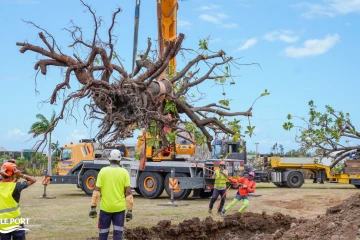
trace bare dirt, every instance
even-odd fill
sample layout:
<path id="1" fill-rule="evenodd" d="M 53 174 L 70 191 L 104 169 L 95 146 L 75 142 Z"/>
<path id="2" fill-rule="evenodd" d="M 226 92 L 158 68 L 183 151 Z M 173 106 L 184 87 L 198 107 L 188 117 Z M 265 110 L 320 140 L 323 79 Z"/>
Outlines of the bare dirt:
<path id="1" fill-rule="evenodd" d="M 358 193 L 345 200 L 341 203 L 333 207 L 329 208 L 326 215 L 320 215 L 315 219 L 310 220 L 305 223 L 299 225 L 283 233 L 281 237 L 274 239 L 311 239 L 318 240 L 322 239 L 341 240 L 339 239 L 353 240 L 360 239 L 358 229 L 360 226 L 360 194 Z"/>
<path id="2" fill-rule="evenodd" d="M 125 239 L 129 240 L 142 239 L 147 239 L 151 240 L 160 239 L 178 240 L 197 239 L 207 239 L 212 240 L 225 239 L 244 240 L 242 239 L 257 240 L 287 240 L 292 239 L 296 240 L 305 239 L 318 240 L 322 239 L 337 240 L 343 239 L 350 240 L 357 240 L 359 235 L 360 219 L 360 192 L 338 204 L 328 209 L 327 214 L 318 216 L 317 218 L 308 220 L 301 218 L 300 219 L 279 213 L 268 215 L 264 212 L 261 214 L 246 212 L 242 214 L 238 213 L 225 216 L 224 221 L 214 221 L 212 217 L 208 217 L 202 221 L 198 218 L 193 218 L 189 220 L 185 220 L 177 225 L 172 225 L 170 220 L 161 220 L 156 226 L 148 228 L 144 227 L 138 227 L 131 229 L 127 229 L 124 234 Z"/>

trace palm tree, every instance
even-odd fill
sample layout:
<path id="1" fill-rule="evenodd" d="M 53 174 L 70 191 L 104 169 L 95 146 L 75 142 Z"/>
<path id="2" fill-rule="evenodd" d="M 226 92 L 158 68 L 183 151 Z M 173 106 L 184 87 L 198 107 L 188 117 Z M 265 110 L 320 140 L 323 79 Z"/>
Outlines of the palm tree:
<path id="1" fill-rule="evenodd" d="M 56 143 L 52 143 L 51 146 L 53 153 L 53 155 L 54 153 L 56 157 L 59 157 L 60 155 L 60 143 L 57 141 Z"/>
<path id="2" fill-rule="evenodd" d="M 48 170 L 47 170 L 49 175 L 52 175 L 51 160 L 51 134 L 53 130 L 53 125 L 55 118 L 55 112 L 54 110 L 50 120 L 50 121 L 46 119 L 44 115 L 40 114 L 37 114 L 36 116 L 40 121 L 33 123 L 30 129 L 29 134 L 33 134 L 33 138 L 35 138 L 43 134 L 49 134 L 49 139 L 48 158 Z"/>

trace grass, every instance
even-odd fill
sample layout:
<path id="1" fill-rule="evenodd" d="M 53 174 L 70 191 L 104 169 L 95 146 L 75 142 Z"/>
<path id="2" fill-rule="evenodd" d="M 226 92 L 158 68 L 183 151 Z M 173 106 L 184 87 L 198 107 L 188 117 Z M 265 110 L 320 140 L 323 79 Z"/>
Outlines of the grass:
<path id="1" fill-rule="evenodd" d="M 31 230 L 27 235 L 27 239 L 33 240 L 68 239 L 85 239 L 97 236 L 97 220 L 88 218 L 90 207 L 91 198 L 85 194 L 74 185 L 49 185 L 47 189 L 47 195 L 57 197 L 54 199 L 38 199 L 43 193 L 43 188 L 40 177 L 35 185 L 34 185 L 23 191 L 20 202 L 22 215 L 25 218 L 29 218 L 29 224 L 26 226 Z M 248 211 L 259 213 L 264 211 L 270 214 L 279 212 L 297 217 L 312 218 L 324 213 L 329 206 L 335 205 L 360 190 L 351 185 L 327 184 L 314 184 L 310 182 L 306 182 L 301 189 L 276 188 L 273 184 L 263 183 L 257 184 L 256 194 L 262 195 L 258 197 L 251 197 Z M 159 220 L 170 220 L 175 224 L 189 218 L 198 217 L 203 220 L 209 215 L 207 212 L 210 199 L 191 199 L 184 201 L 176 201 L 180 203 L 188 204 L 188 206 L 170 207 L 156 205 L 166 203 L 170 200 L 165 193 L 158 199 L 146 199 L 134 193 L 134 201 L 133 220 L 124 225 L 128 228 L 132 228 L 140 226 L 150 227 L 155 225 Z M 236 190 L 230 190 L 227 196 L 226 204 L 230 202 L 236 194 Z M 240 207 L 242 203 L 238 203 L 236 206 L 229 210 L 229 213 L 235 213 Z M 212 215 L 214 219 L 221 220 L 221 217 Z M 218 205 L 217 201 L 214 206 Z"/>

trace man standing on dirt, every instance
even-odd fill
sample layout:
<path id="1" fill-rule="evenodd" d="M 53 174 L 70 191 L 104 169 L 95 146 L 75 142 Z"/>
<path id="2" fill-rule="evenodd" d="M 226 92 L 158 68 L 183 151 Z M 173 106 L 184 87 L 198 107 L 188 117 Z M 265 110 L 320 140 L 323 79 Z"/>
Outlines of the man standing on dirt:
<path id="1" fill-rule="evenodd" d="M 21 191 L 36 182 L 35 178 L 21 174 L 16 165 L 13 161 L 8 161 L 1 166 L 0 173 L 2 177 L 0 184 L 0 240 L 25 240 L 25 230 L 23 230 L 23 221 L 21 217 L 19 204 Z M 26 180 L 22 182 L 16 182 L 15 178 L 22 178 Z"/>
<path id="2" fill-rule="evenodd" d="M 100 214 L 98 223 L 99 233 L 99 240 L 107 240 L 110 229 L 111 221 L 113 224 L 113 240 L 121 240 L 122 238 L 124 227 L 124 220 L 128 221 L 132 220 L 133 198 L 130 186 L 130 177 L 127 170 L 119 166 L 121 158 L 121 152 L 115 149 L 111 151 L 109 160 L 110 162 L 110 166 L 101 169 L 98 175 L 95 189 L 92 196 L 91 209 L 89 217 L 93 218 L 97 217 L 96 207 L 101 196 Z M 126 208 L 128 210 L 125 216 Z"/>
<path id="3" fill-rule="evenodd" d="M 243 204 L 239 210 L 240 213 L 244 211 L 248 206 L 249 205 L 248 194 L 254 192 L 256 187 L 256 184 L 254 180 L 255 173 L 251 171 L 248 175 L 248 178 L 243 177 L 238 180 L 236 180 L 230 179 L 230 181 L 239 183 L 240 185 L 239 189 L 237 192 L 235 197 L 231 203 L 226 206 L 221 215 L 225 215 L 225 212 L 236 204 L 238 201 L 243 200 Z"/>
<path id="4" fill-rule="evenodd" d="M 226 198 L 226 184 L 228 173 L 226 169 L 225 170 L 225 165 L 226 165 L 224 161 L 221 161 L 219 167 L 214 173 L 213 178 L 215 178 L 214 190 L 213 191 L 212 197 L 210 201 L 208 213 L 209 212 L 211 215 L 213 206 L 219 195 L 221 199 L 219 209 L 217 209 L 219 214 L 222 215 L 222 209 L 224 205 Z"/>

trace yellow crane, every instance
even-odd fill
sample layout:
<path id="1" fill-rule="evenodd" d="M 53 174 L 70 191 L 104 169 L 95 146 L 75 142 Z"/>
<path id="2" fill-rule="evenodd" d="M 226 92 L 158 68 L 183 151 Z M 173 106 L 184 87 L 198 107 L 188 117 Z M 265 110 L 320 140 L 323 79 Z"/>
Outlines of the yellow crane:
<path id="1" fill-rule="evenodd" d="M 166 51 L 167 46 L 170 41 L 175 41 L 177 37 L 177 13 L 179 6 L 177 0 L 157 0 L 157 25 L 158 31 L 159 53 L 159 57 L 162 57 Z M 156 161 L 171 160 L 183 159 L 191 157 L 195 152 L 195 146 L 189 141 L 183 141 L 177 137 L 176 143 L 161 152 L 155 156 L 153 156 L 155 150 L 153 147 L 149 146 L 143 141 L 144 137 L 139 135 L 138 140 L 138 150 L 141 150 L 140 157 L 141 165 L 140 169 L 144 171 L 146 160 Z M 136 0 L 135 12 L 134 35 L 133 62 L 133 70 L 137 54 L 137 47 L 139 26 L 140 14 L 140 0 Z M 168 67 L 165 72 L 158 77 L 158 81 L 164 79 L 166 74 L 174 74 L 176 71 L 176 58 L 174 57 L 170 62 Z M 142 134 L 145 135 L 145 139 L 149 139 L 153 137 L 147 132 L 142 131 Z"/>

